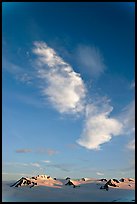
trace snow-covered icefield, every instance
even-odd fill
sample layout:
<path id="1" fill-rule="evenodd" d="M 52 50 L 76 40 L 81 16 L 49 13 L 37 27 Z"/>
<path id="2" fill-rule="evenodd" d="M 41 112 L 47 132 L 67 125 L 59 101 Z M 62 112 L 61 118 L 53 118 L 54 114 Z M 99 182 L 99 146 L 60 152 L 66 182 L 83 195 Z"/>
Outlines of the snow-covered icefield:
<path id="1" fill-rule="evenodd" d="M 134 202 L 135 200 L 135 191 L 134 187 L 129 187 L 126 183 L 122 183 L 121 187 L 109 187 L 109 190 L 107 191 L 104 189 L 100 189 L 100 185 L 101 186 L 107 182 L 104 182 L 93 180 L 85 182 L 79 182 L 80 186 L 80 187 L 73 188 L 73 186 L 65 185 L 66 181 L 65 179 L 58 179 L 57 181 L 61 182 L 63 184 L 59 188 L 55 186 L 48 186 L 41 185 L 31 188 L 28 186 L 22 186 L 17 188 L 15 187 L 10 187 L 11 184 L 15 183 L 15 181 L 10 182 L 4 181 L 3 180 L 2 187 L 2 201 L 5 202 Z"/>

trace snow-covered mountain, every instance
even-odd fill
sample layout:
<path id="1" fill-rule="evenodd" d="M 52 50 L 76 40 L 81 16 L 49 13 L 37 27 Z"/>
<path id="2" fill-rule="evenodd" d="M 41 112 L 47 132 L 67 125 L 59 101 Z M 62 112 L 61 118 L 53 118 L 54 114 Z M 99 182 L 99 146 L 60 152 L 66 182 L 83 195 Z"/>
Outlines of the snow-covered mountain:
<path id="1" fill-rule="evenodd" d="M 11 185 L 11 187 L 15 187 L 28 186 L 31 188 L 37 186 L 45 186 L 57 188 L 62 188 L 62 186 L 72 186 L 73 188 L 78 187 L 79 187 L 83 184 L 97 183 L 97 185 L 101 185 L 100 189 L 104 189 L 108 190 L 110 186 L 111 187 L 121 187 L 123 188 L 125 186 L 132 187 L 133 184 L 134 186 L 135 180 L 131 178 L 121 178 L 120 180 L 116 179 L 109 179 L 109 180 L 102 178 L 104 179 L 86 178 L 76 179 L 72 179 L 69 177 L 68 177 L 65 179 L 60 179 L 52 178 L 51 176 L 47 175 L 36 175 L 38 176 L 33 176 L 29 178 L 30 177 L 23 177 L 18 180 L 18 181 Z"/>
<path id="2" fill-rule="evenodd" d="M 48 175 L 36 175 L 38 176 L 26 177 L 22 177 L 16 182 L 11 185 L 11 183 L 3 185 L 3 193 L 4 191 L 3 197 L 4 203 L 5 201 L 14 202 L 24 202 L 22 201 L 29 202 L 57 202 L 113 202 L 123 202 L 125 201 L 130 202 L 135 202 L 135 180 L 131 178 L 123 178 L 119 180 L 115 178 L 106 180 L 108 179 L 100 178 L 102 179 L 89 178 L 71 179 L 70 177 L 62 179 L 54 178 Z"/>
<path id="3" fill-rule="evenodd" d="M 123 182 L 129 182 L 127 181 L 131 182 L 129 181 L 133 182 L 136 180 L 132 178 L 122 178 L 118 181 Z"/>
<path id="4" fill-rule="evenodd" d="M 43 186 L 41 185 L 47 186 L 62 185 L 62 183 L 58 180 L 55 178 L 53 178 L 47 175 L 36 175 L 38 176 L 29 177 L 31 178 L 25 177 L 27 178 L 23 177 L 13 184 L 10 186 L 13 187 L 28 186 L 30 186 L 30 188 L 36 186 Z"/>

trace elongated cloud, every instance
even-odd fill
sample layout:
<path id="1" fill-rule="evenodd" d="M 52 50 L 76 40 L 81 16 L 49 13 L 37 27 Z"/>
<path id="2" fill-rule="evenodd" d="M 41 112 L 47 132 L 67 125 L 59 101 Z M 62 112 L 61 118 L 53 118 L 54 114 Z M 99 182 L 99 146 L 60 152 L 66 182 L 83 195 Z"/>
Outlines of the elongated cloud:
<path id="1" fill-rule="evenodd" d="M 98 172 L 95 173 L 100 176 L 104 175 L 104 173 Z"/>
<path id="2" fill-rule="evenodd" d="M 40 164 L 38 163 L 30 163 L 30 165 L 36 167 L 40 167 Z"/>
<path id="3" fill-rule="evenodd" d="M 44 85 L 42 89 L 42 92 L 44 96 L 48 96 L 49 100 L 56 109 L 61 113 L 75 113 L 80 112 L 83 110 L 84 106 L 85 105 L 83 105 L 86 92 L 86 90 L 83 82 L 80 76 L 80 74 L 76 73 L 71 66 L 67 63 L 51 48 L 45 43 L 43 42 L 35 42 L 34 45 L 33 54 L 34 52 L 37 56 L 37 67 L 38 77 L 43 81 Z"/>
<path id="4" fill-rule="evenodd" d="M 46 160 L 41 161 L 45 163 L 50 163 L 52 161 Z"/>
<path id="5" fill-rule="evenodd" d="M 101 144 L 108 142 L 111 140 L 112 136 L 118 135 L 121 133 L 122 129 L 122 125 L 117 119 L 111 118 L 109 116 L 113 108 L 107 104 L 102 104 L 102 106 L 98 107 L 98 106 L 93 104 L 89 104 L 86 108 L 86 117 L 85 124 L 83 132 L 81 136 L 77 141 L 77 143 L 84 147 L 85 147 L 88 149 L 92 149 L 99 150 Z"/>
<path id="6" fill-rule="evenodd" d="M 35 42 L 34 45 L 33 52 L 37 57 L 36 63 L 37 65 L 37 73 L 42 82 L 42 92 L 44 96 L 48 98 L 52 105 L 61 113 L 77 113 L 81 112 L 85 113 L 85 122 L 84 129 L 81 136 L 77 141 L 78 144 L 86 148 L 91 149 L 100 149 L 100 145 L 104 143 L 109 141 L 112 137 L 121 133 L 122 125 L 117 119 L 111 118 L 109 116 L 113 108 L 105 102 L 98 104 L 88 104 L 86 100 L 86 94 L 87 92 L 83 81 L 80 74 L 76 73 L 71 66 L 67 63 L 51 48 L 47 44 L 43 42 Z M 85 61 L 82 61 L 84 66 L 91 66 L 91 71 L 94 75 L 98 75 L 105 70 L 105 66 L 98 50 L 85 47 L 84 50 L 80 50 L 80 54 L 84 55 L 79 58 Z M 54 153 L 50 150 L 47 154 L 51 155 Z"/>
<path id="7" fill-rule="evenodd" d="M 30 149 L 18 149 L 17 148 L 16 153 L 28 153 L 33 151 Z"/>
<path id="8" fill-rule="evenodd" d="M 44 154 L 48 154 L 50 156 L 60 153 L 56 150 L 52 149 L 47 148 L 49 149 L 45 148 L 40 148 L 36 150 L 37 153 Z"/>

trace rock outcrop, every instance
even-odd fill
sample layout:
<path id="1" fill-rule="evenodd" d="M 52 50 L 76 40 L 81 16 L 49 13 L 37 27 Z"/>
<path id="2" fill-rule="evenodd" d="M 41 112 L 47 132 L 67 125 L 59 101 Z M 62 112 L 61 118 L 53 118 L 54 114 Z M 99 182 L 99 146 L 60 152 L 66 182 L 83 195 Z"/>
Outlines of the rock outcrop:
<path id="1" fill-rule="evenodd" d="M 28 186 L 31 184 L 33 184 L 33 182 L 31 180 L 24 177 L 23 177 L 20 179 L 12 185 L 9 187 L 17 187 L 25 185 L 29 185 Z"/>
<path id="2" fill-rule="evenodd" d="M 105 185 L 100 187 L 100 189 L 106 189 L 108 192 L 108 188 L 109 186 L 116 187 L 120 187 L 116 184 L 120 182 L 116 179 L 109 179 Z"/>
<path id="3" fill-rule="evenodd" d="M 106 181 L 107 183 L 107 179 L 103 178 L 103 179 L 98 180 L 100 181 Z"/>

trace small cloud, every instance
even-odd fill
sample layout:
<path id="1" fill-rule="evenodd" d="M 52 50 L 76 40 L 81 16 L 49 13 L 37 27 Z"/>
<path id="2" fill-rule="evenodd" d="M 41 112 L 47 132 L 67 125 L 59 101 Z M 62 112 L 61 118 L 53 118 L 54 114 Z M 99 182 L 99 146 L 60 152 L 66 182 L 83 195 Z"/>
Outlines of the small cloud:
<path id="1" fill-rule="evenodd" d="M 46 160 L 41 161 L 45 163 L 50 163 L 52 161 Z"/>
<path id="2" fill-rule="evenodd" d="M 33 151 L 30 149 L 18 149 L 17 148 L 16 153 L 29 153 Z"/>
<path id="3" fill-rule="evenodd" d="M 28 164 L 26 163 L 20 163 L 20 165 L 24 166 L 28 166 Z"/>
<path id="4" fill-rule="evenodd" d="M 104 173 L 98 172 L 96 172 L 96 174 L 102 176 L 100 175 L 104 175 Z"/>
<path id="5" fill-rule="evenodd" d="M 28 84 L 32 84 L 32 78 L 29 74 L 25 73 L 23 73 L 21 74 L 16 76 L 16 79 L 24 83 Z"/>
<path id="6" fill-rule="evenodd" d="M 37 167 L 41 167 L 39 163 L 30 163 L 31 166 Z"/>

